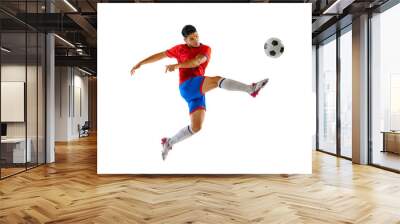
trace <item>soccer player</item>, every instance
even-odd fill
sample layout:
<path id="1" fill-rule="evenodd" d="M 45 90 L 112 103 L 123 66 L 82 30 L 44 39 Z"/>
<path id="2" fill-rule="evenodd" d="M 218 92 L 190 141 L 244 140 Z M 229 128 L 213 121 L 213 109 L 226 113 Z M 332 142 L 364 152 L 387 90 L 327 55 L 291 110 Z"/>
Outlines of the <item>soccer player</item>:
<path id="1" fill-rule="evenodd" d="M 248 85 L 234 80 L 219 76 L 205 76 L 205 71 L 211 57 L 211 48 L 204 44 L 200 43 L 198 34 L 195 27 L 191 25 L 185 25 L 182 30 L 185 44 L 179 44 L 165 51 L 153 55 L 139 62 L 130 71 L 132 76 L 138 68 L 145 64 L 152 63 L 167 57 L 176 58 L 178 63 L 174 64 L 166 65 L 165 72 L 172 72 L 179 68 L 179 86 L 180 94 L 188 104 L 191 124 L 181 129 L 172 137 L 165 137 L 161 139 L 162 149 L 162 159 L 165 160 L 173 145 L 181 141 L 190 137 L 201 130 L 205 115 L 206 108 L 205 97 L 205 93 L 218 87 L 226 90 L 235 91 L 242 91 L 254 97 L 256 97 L 259 92 L 268 82 L 268 78 L 262 80 L 258 82 Z"/>

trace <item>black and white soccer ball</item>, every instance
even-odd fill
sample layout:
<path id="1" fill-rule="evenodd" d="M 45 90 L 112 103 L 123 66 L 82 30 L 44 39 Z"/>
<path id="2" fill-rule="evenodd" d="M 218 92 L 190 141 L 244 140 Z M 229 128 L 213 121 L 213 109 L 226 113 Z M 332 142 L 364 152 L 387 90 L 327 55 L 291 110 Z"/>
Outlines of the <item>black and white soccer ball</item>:
<path id="1" fill-rule="evenodd" d="M 283 54 L 284 50 L 284 46 L 281 40 L 275 37 L 272 37 L 267 40 L 264 45 L 264 50 L 266 55 L 273 58 L 277 58 L 281 56 Z"/>

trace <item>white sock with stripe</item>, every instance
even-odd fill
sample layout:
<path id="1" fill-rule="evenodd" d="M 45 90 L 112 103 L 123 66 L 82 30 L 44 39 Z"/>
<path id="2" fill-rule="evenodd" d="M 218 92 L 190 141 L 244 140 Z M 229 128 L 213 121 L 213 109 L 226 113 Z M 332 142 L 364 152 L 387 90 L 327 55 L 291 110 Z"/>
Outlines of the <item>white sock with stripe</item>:
<path id="1" fill-rule="evenodd" d="M 195 134 L 194 133 L 193 130 L 192 130 L 190 125 L 187 126 L 183 128 L 171 138 L 170 138 L 169 142 L 171 145 L 171 146 L 190 137 Z"/>
<path id="2" fill-rule="evenodd" d="M 218 82 L 218 87 L 220 87 L 220 88 L 232 91 L 241 91 L 249 93 L 249 94 L 253 92 L 253 90 L 252 85 L 247 85 L 243 83 L 230 79 L 225 78 L 221 78 Z"/>

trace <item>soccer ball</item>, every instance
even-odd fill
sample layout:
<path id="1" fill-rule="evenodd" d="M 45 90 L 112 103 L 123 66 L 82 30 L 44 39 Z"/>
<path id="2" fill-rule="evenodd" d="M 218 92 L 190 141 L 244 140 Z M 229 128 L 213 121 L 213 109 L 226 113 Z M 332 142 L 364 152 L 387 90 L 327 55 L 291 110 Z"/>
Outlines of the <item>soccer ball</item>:
<path id="1" fill-rule="evenodd" d="M 283 54 L 284 50 L 284 46 L 281 41 L 280 39 L 273 37 L 267 40 L 264 45 L 264 50 L 267 56 L 274 58 L 278 58 L 279 57 Z"/>

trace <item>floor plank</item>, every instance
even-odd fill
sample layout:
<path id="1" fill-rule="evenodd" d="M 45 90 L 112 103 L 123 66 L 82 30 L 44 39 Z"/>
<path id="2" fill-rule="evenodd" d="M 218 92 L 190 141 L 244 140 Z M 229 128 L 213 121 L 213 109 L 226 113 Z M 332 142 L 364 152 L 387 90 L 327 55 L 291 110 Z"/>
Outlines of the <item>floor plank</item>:
<path id="1" fill-rule="evenodd" d="M 96 175 L 96 135 L 90 137 L 67 143 L 56 143 L 56 163 L 42 166 L 0 181 L 0 223 L 396 223 L 400 224 L 400 175 L 373 167 L 353 164 L 347 160 L 341 159 L 319 152 L 313 152 L 313 175 L 130 175 Z"/>

